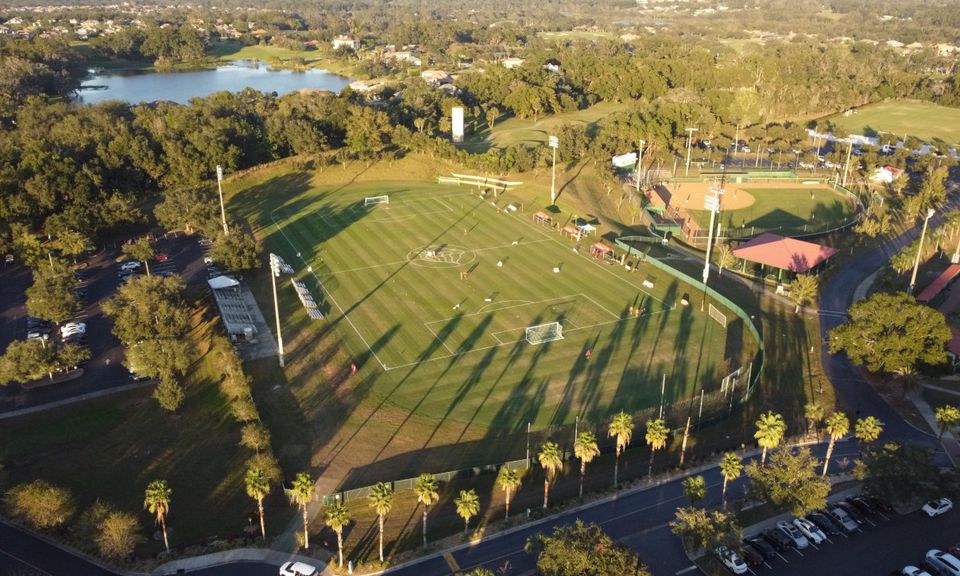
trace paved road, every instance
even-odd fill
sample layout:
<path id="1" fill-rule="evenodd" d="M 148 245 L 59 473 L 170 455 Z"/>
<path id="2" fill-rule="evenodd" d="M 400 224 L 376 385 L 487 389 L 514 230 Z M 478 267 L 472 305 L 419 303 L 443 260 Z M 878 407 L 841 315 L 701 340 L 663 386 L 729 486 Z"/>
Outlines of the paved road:
<path id="1" fill-rule="evenodd" d="M 0 573 L 4 576 L 116 576 L 112 572 L 92 563 L 87 559 L 72 554 L 16 527 L 0 520 Z"/>

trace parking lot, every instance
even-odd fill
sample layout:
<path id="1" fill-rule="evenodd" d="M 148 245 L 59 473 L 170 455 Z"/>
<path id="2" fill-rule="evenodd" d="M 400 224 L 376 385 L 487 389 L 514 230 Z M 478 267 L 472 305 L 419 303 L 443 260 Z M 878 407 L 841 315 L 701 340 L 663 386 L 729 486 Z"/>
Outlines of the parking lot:
<path id="1" fill-rule="evenodd" d="M 0 412 L 63 400 L 84 394 L 110 389 L 132 383 L 130 374 L 122 364 L 124 356 L 121 344 L 112 333 L 112 323 L 100 310 L 100 303 L 114 294 L 121 281 L 118 276 L 120 265 L 117 261 L 122 254 L 118 246 L 107 246 L 87 258 L 77 285 L 84 295 L 83 307 L 72 320 L 86 324 L 84 343 L 90 348 L 91 357 L 84 367 L 84 374 L 76 379 L 27 390 L 20 386 L 0 386 Z M 32 283 L 30 271 L 22 265 L 15 264 L 0 270 L 0 352 L 14 340 L 27 338 L 27 315 L 24 290 Z M 189 285 L 206 282 L 206 269 L 203 262 L 204 252 L 194 237 L 178 235 L 156 239 L 155 250 L 166 257 L 151 262 L 151 274 L 182 274 Z M 59 337 L 55 329 L 50 337 Z"/>
<path id="2" fill-rule="evenodd" d="M 899 515 L 893 514 L 868 520 L 853 534 L 833 537 L 818 545 L 811 542 L 808 548 L 802 551 L 793 549 L 779 552 L 777 557 L 767 560 L 764 565 L 750 569 L 749 573 L 757 575 L 796 576 L 816 574 L 840 574 L 848 576 L 882 576 L 898 573 L 906 565 L 922 566 L 922 562 L 927 551 L 932 548 L 944 550 L 960 542 L 960 513 L 954 510 L 942 516 L 930 518 L 921 512 Z"/>

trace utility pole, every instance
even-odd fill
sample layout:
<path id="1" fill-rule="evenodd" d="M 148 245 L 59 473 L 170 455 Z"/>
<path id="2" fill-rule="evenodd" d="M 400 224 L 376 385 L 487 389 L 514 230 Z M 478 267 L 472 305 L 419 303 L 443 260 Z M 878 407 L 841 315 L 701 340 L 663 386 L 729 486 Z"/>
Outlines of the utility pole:
<path id="1" fill-rule="evenodd" d="M 665 372 L 662 376 L 661 397 L 660 407 L 658 419 L 662 419 L 663 415 L 664 400 L 665 392 L 665 385 L 666 377 Z"/>
<path id="2" fill-rule="evenodd" d="M 645 140 L 640 139 L 639 144 L 639 154 L 637 168 L 636 186 L 636 190 L 639 194 L 641 186 L 641 170 L 643 170 L 643 155 L 644 145 L 646 144 Z"/>
<path id="3" fill-rule="evenodd" d="M 688 134 L 686 156 L 686 160 L 685 175 L 686 177 L 689 173 L 690 157 L 692 137 L 693 132 L 697 132 L 699 130 L 696 128 L 686 128 L 685 130 Z"/>
<path id="4" fill-rule="evenodd" d="M 558 137 L 554 136 L 549 136 L 548 141 L 549 146 L 552 148 L 552 154 L 553 158 L 552 165 L 551 194 L 551 205 L 555 205 L 556 194 L 555 191 L 555 179 L 556 157 L 556 153 L 559 143 Z"/>
<path id="5" fill-rule="evenodd" d="M 281 329 L 276 282 L 276 278 L 281 274 L 281 266 L 277 256 L 271 252 L 270 257 L 270 264 L 272 285 L 277 335 L 279 364 L 282 369 L 284 366 L 284 350 Z"/>
<path id="6" fill-rule="evenodd" d="M 916 256 L 913 268 L 910 284 L 907 293 L 912 295 L 915 285 L 919 263 L 923 247 L 924 239 L 928 224 L 929 219 L 934 215 L 935 211 L 933 208 L 928 208 L 926 215 Z"/>
<path id="7" fill-rule="evenodd" d="M 721 197 L 724 193 L 724 184 L 723 177 L 721 177 L 718 185 L 716 185 L 711 189 L 714 195 L 706 197 L 704 201 L 704 205 L 705 209 L 710 211 L 710 222 L 708 230 L 708 242 L 706 252 L 704 258 L 704 268 L 702 276 L 702 280 L 704 285 L 703 297 L 701 303 L 701 311 L 703 311 L 705 306 L 706 288 L 709 275 L 710 257 L 712 246 L 713 233 L 716 217 L 720 210 L 720 201 Z"/>
<path id="8" fill-rule="evenodd" d="M 225 235 L 229 234 L 225 211 L 225 207 L 223 199 L 222 186 L 223 171 L 221 165 L 217 165 L 216 169 L 218 188 L 219 198 L 221 210 L 222 223 Z"/>
<path id="9" fill-rule="evenodd" d="M 846 187 L 847 177 L 851 159 L 853 142 L 852 139 L 849 143 L 848 152 L 844 169 L 841 182 L 841 186 Z"/>
<path id="10" fill-rule="evenodd" d="M 526 468 L 529 469 L 531 464 L 530 453 L 530 431 L 531 425 L 529 421 L 527 424 L 526 451 Z"/>

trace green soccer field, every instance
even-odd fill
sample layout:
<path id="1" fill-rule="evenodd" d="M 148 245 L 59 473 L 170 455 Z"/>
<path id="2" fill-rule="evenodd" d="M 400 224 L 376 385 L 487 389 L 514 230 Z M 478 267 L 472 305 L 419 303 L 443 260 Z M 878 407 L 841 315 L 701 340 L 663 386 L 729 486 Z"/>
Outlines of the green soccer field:
<path id="1" fill-rule="evenodd" d="M 873 104 L 857 109 L 855 113 L 848 116 L 840 115 L 833 116 L 829 120 L 855 134 L 861 134 L 883 132 L 891 132 L 901 138 L 905 136 L 914 136 L 928 143 L 938 139 L 949 144 L 960 144 L 960 110 L 926 102 L 904 101 L 892 101 Z"/>
<path id="2" fill-rule="evenodd" d="M 351 184 L 337 189 L 317 187 L 273 210 L 268 246 L 298 268 L 298 277 L 307 284 L 326 313 L 326 319 L 306 324 L 306 330 L 320 330 L 332 322 L 361 367 L 377 369 L 368 393 L 375 399 L 428 417 L 514 430 L 530 420 L 538 425 L 571 422 L 575 416 L 605 418 L 611 410 L 637 410 L 660 403 L 660 377 L 666 373 L 670 403 L 719 388 L 719 378 L 746 362 L 757 345 L 740 329 L 725 330 L 694 307 L 680 305 L 682 295 L 697 303 L 700 297 L 671 277 L 642 264 L 637 272 L 589 256 L 592 238 L 577 243 L 546 226 L 533 223 L 534 207 L 511 212 L 506 205 L 521 200 L 509 193 L 496 200 L 455 186 L 408 182 Z M 559 322 L 563 338 L 539 345 L 527 342 L 527 327 Z M 364 206 L 364 197 L 389 194 L 389 204 Z M 631 316 L 631 306 L 643 312 Z"/>

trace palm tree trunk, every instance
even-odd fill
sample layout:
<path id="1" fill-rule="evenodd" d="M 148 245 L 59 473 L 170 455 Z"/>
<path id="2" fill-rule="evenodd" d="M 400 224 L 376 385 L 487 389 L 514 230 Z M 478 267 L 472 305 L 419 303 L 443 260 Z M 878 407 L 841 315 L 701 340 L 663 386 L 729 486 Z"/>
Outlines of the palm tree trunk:
<path id="1" fill-rule="evenodd" d="M 834 437 L 831 435 L 827 450 L 822 473 L 822 477 L 826 475 L 834 447 L 835 441 Z"/>
<path id="2" fill-rule="evenodd" d="M 547 509 L 548 505 L 549 483 L 549 479 L 545 477 L 544 486 L 544 494 L 543 509 Z"/>
<path id="3" fill-rule="evenodd" d="M 146 260 L 143 260 L 144 263 L 148 277 L 152 276 L 151 275 L 149 264 L 150 263 Z"/>
<path id="4" fill-rule="evenodd" d="M 165 548 L 168 554 L 170 550 L 168 539 L 166 526 L 165 521 L 165 517 L 160 515 L 160 521 L 163 537 Z"/>
<path id="5" fill-rule="evenodd" d="M 938 437 L 938 442 L 941 442 L 946 430 L 946 428 L 944 427 L 940 427 L 940 431 Z"/>
<path id="6" fill-rule="evenodd" d="M 651 449 L 651 451 L 648 469 L 648 481 L 652 481 L 652 472 L 654 461 L 655 450 Z"/>
<path id="7" fill-rule="evenodd" d="M 258 508 L 260 521 L 262 538 L 265 539 L 265 522 L 264 518 L 263 497 L 257 499 L 258 503 Z"/>
<path id="8" fill-rule="evenodd" d="M 428 508 L 425 504 L 423 514 L 422 530 L 423 544 L 424 549 L 428 548 L 427 547 L 427 522 Z"/>
<path id="9" fill-rule="evenodd" d="M 765 466 L 765 459 L 767 452 L 767 448 L 763 446 L 761 461 L 761 467 Z"/>
<path id="10" fill-rule="evenodd" d="M 582 460 L 581 465 L 580 483 L 579 488 L 579 497 L 582 498 L 583 492 L 584 479 L 586 466 L 586 462 Z"/>
<path id="11" fill-rule="evenodd" d="M 506 491 L 505 514 L 505 520 L 509 519 L 510 504 L 511 494 L 510 490 Z"/>
<path id="12" fill-rule="evenodd" d="M 305 548 L 309 550 L 309 542 L 308 523 L 308 519 L 307 508 L 304 504 L 303 509 L 304 535 Z"/>
<path id="13" fill-rule="evenodd" d="M 468 535 L 469 520 L 467 519 L 465 519 L 465 526 L 464 537 L 467 537 Z"/>
<path id="14" fill-rule="evenodd" d="M 618 486 L 618 475 L 619 457 L 620 453 L 618 449 L 616 456 L 615 462 L 614 477 L 614 487 Z"/>
<path id="15" fill-rule="evenodd" d="M 342 529 L 337 531 L 338 541 L 339 568 L 343 568 L 343 548 L 342 533 Z"/>
<path id="16" fill-rule="evenodd" d="M 724 476 L 722 487 L 722 498 L 721 502 L 722 504 L 722 509 L 726 510 L 726 498 L 725 500 L 726 494 L 728 481 L 726 476 Z"/>
<path id="17" fill-rule="evenodd" d="M 384 560 L 383 549 L 383 535 L 384 529 L 383 527 L 384 519 L 382 515 L 379 518 L 379 557 L 381 564 Z"/>

